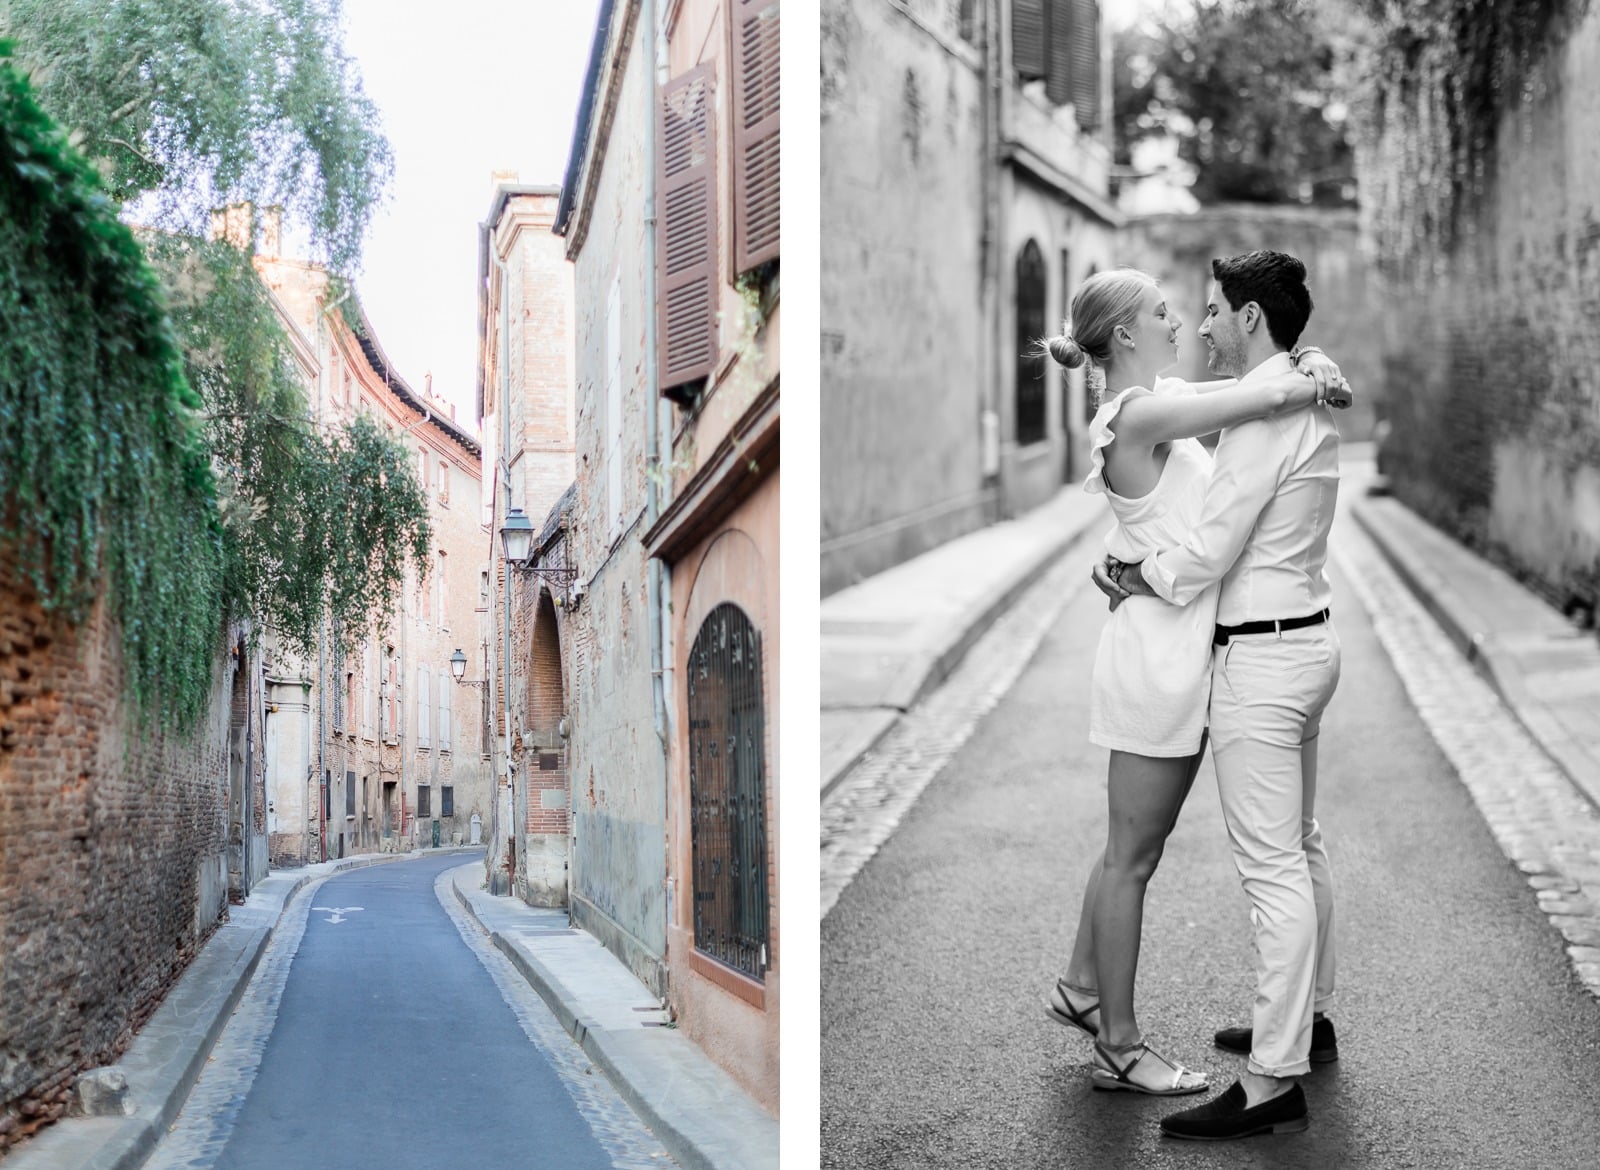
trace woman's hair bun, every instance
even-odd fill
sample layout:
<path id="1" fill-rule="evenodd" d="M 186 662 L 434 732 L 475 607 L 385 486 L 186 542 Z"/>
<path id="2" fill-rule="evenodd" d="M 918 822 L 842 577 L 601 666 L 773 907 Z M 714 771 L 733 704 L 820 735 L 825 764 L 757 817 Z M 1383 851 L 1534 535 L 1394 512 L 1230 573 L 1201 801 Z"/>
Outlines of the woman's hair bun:
<path id="1" fill-rule="evenodd" d="M 1084 363 L 1086 356 L 1084 352 L 1072 337 L 1065 335 L 1048 338 L 1046 345 L 1050 356 L 1059 364 L 1068 368 L 1076 368 Z"/>

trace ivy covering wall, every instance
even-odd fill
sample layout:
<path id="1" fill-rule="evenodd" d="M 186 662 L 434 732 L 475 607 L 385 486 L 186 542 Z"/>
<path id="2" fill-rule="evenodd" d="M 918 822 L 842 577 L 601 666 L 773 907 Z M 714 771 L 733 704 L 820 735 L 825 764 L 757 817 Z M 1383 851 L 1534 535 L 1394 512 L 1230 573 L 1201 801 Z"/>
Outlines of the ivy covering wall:
<path id="1" fill-rule="evenodd" d="M 47 609 L 81 621 L 102 591 L 121 628 L 128 688 L 141 710 L 168 725 L 190 727 L 206 707 L 222 617 L 223 550 L 215 483 L 197 414 L 202 402 L 188 383 L 157 280 L 94 171 L 35 102 L 28 81 L 10 64 L 10 45 L 0 41 L 0 322 L 0 551 L 33 586 Z"/>
<path id="2" fill-rule="evenodd" d="M 1382 404 L 1392 429 L 1386 447 L 1392 488 L 1409 506 L 1510 570 L 1558 606 L 1590 608 L 1600 596 L 1600 296 L 1600 137 L 1593 132 L 1600 105 L 1600 22 L 1587 0 L 1359 0 L 1372 25 L 1356 141 L 1364 227 L 1383 286 L 1386 326 Z"/>

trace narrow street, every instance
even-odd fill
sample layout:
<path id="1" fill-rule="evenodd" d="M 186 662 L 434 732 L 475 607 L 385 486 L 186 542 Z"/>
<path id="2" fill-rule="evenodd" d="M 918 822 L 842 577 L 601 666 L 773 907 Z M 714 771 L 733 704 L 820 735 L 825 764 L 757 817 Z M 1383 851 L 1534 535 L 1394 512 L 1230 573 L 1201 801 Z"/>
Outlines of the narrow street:
<path id="1" fill-rule="evenodd" d="M 1303 1079 L 1313 1119 L 1309 1132 L 1209 1146 L 1162 1139 L 1157 1119 L 1212 1095 L 1174 1101 L 1090 1090 L 1088 1038 L 1046 1020 L 1041 1000 L 1067 961 L 1086 875 L 1105 838 L 1105 752 L 1086 742 L 1088 675 L 1106 604 L 1087 581 L 1098 533 L 1066 557 L 1070 596 L 1037 647 L 1001 621 L 972 655 L 1034 657 L 856 875 L 834 875 L 841 892 L 829 912 L 830 859 L 850 856 L 849 838 L 885 834 L 867 821 L 893 801 L 840 791 L 825 802 L 822 1071 L 824 1167 L 1548 1167 L 1593 1166 L 1600 1143 L 1600 1007 L 1573 976 L 1562 936 L 1546 921 L 1538 896 L 1495 837 L 1537 848 L 1594 848 L 1593 816 L 1562 819 L 1562 793 L 1539 778 L 1550 768 L 1529 754 L 1509 713 L 1485 707 L 1481 684 L 1347 516 L 1335 528 L 1335 613 L 1344 653 L 1342 682 L 1323 726 L 1319 807 L 1338 886 L 1340 1060 Z M 1202 770 L 1149 892 L 1137 998 L 1141 1026 L 1154 1047 L 1227 1087 L 1245 1062 L 1211 1045 L 1214 1029 L 1248 1021 L 1253 992 L 1248 908 L 1233 869 L 1209 760 Z M 1020 604 L 1055 605 L 1046 579 Z M 1384 639 L 1404 649 L 1398 669 L 1366 605 L 1379 610 Z M 1479 802 L 1497 810 L 1492 833 Z M 945 688 L 981 685 L 955 675 Z"/>
<path id="2" fill-rule="evenodd" d="M 507 1165 L 579 1170 L 670 1166 L 674 1163 L 523 979 L 456 902 L 447 874 L 467 863 L 482 869 L 478 858 L 459 854 L 374 865 L 311 884 L 292 901 L 248 989 L 172 1130 L 146 1165 L 151 1170 L 246 1170 L 308 1166 L 432 1170 Z"/>

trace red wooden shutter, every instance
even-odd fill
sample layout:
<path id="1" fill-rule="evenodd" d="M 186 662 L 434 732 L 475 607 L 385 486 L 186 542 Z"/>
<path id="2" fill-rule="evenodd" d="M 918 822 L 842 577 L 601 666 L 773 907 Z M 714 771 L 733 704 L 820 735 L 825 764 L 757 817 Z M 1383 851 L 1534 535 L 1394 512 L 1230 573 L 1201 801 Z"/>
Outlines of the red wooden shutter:
<path id="1" fill-rule="evenodd" d="M 712 373 L 717 356 L 717 225 L 714 138 L 713 66 L 709 63 L 697 67 L 668 82 L 661 90 L 658 105 L 658 286 L 659 382 L 663 395 L 678 397 L 671 392 Z"/>
<path id="2" fill-rule="evenodd" d="M 1045 33 L 1045 8 L 1048 0 L 1012 0 L 1012 44 L 1013 66 L 1020 77 L 1025 80 L 1046 77 L 1047 47 Z"/>
<path id="3" fill-rule="evenodd" d="M 1070 3 L 1072 20 L 1070 100 L 1074 103 L 1077 123 L 1083 130 L 1091 131 L 1099 126 L 1101 119 L 1100 96 L 1100 39 L 1098 0 L 1060 0 L 1063 8 Z"/>
<path id="4" fill-rule="evenodd" d="M 780 67 L 779 38 L 779 0 L 730 0 L 729 25 L 732 48 L 734 199 L 734 277 L 779 256 L 780 160 L 779 113 Z"/>

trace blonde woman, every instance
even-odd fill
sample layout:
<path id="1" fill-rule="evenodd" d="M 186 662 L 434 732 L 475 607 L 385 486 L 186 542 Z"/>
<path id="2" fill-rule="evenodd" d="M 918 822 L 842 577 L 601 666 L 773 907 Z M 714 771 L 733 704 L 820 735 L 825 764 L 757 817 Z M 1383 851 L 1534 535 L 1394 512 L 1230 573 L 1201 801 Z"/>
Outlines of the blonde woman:
<path id="1" fill-rule="evenodd" d="M 1212 585 L 1188 606 L 1174 606 L 1153 597 L 1132 596 L 1114 609 L 1098 644 L 1091 690 L 1090 741 L 1109 749 L 1107 844 L 1090 873 L 1070 964 L 1046 1001 L 1050 1017 L 1095 1037 L 1093 1087 L 1168 1096 L 1202 1091 L 1207 1079 L 1153 1051 L 1144 1041 L 1133 1004 L 1145 891 L 1199 767 L 1205 743 L 1218 586 Z M 1091 465 L 1084 490 L 1105 494 L 1117 523 L 1105 542 L 1112 557 L 1136 564 L 1153 552 L 1182 543 L 1200 514 L 1211 472 L 1211 456 L 1197 438 L 1247 420 L 1319 404 L 1349 406 L 1349 391 L 1336 366 L 1316 349 L 1300 350 L 1296 371 L 1258 379 L 1191 384 L 1158 376 L 1176 364 L 1179 321 L 1152 276 L 1123 268 L 1091 277 L 1074 297 L 1066 332 L 1045 342 L 1051 357 L 1066 367 L 1091 364 L 1091 377 L 1103 376 L 1103 400 L 1090 427 Z"/>

